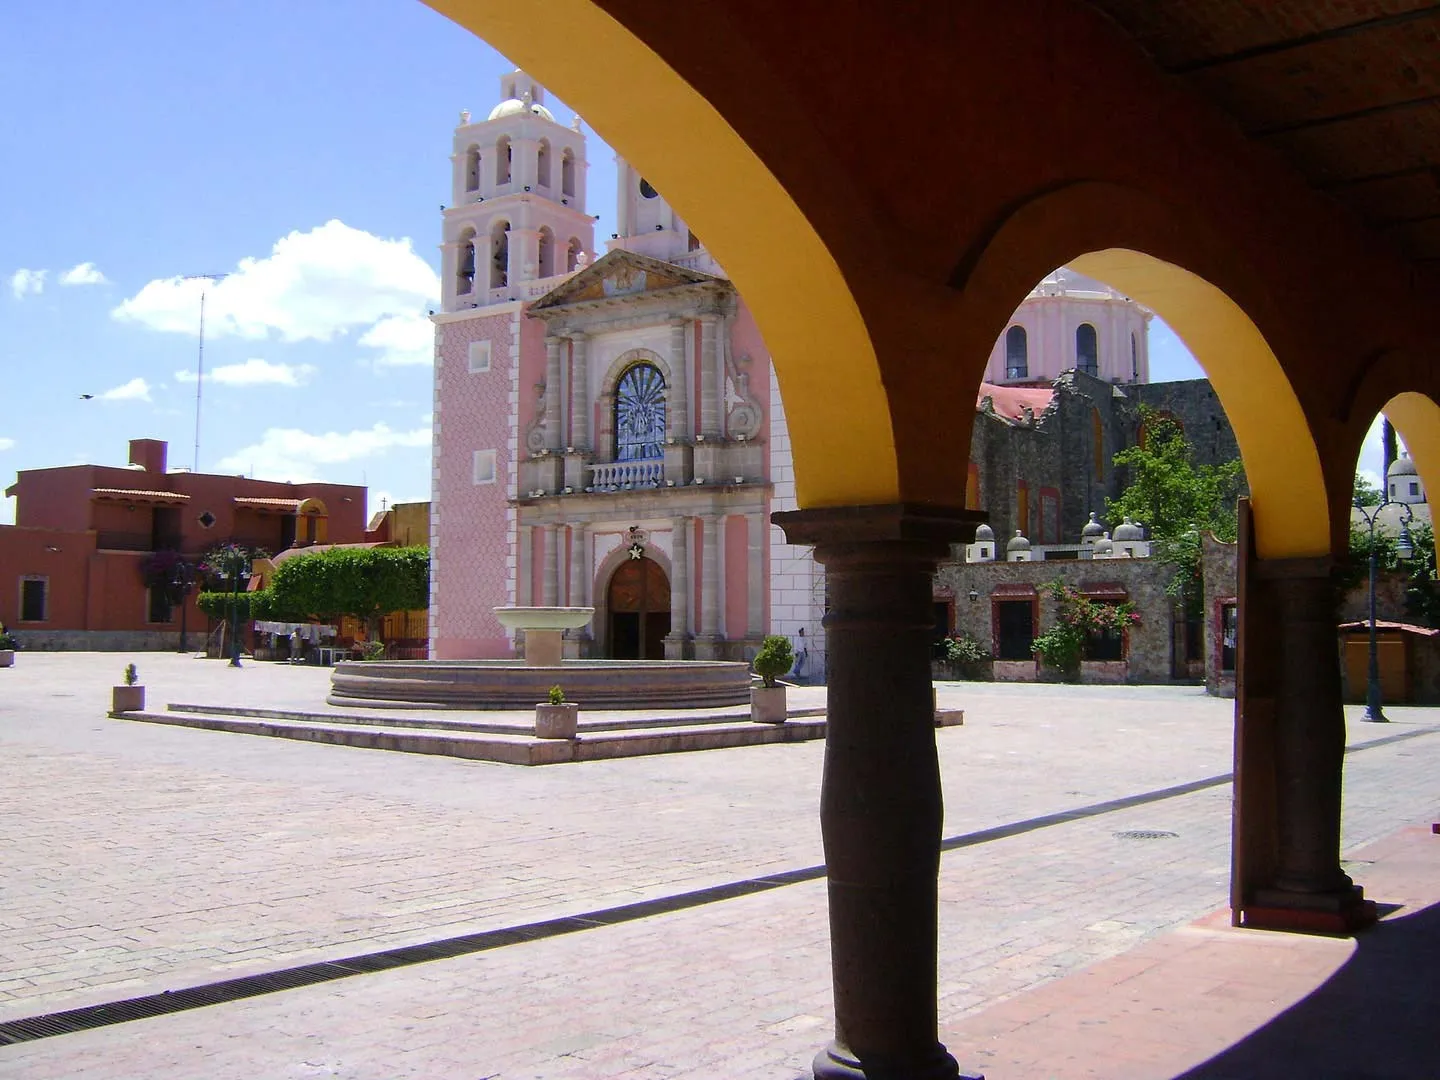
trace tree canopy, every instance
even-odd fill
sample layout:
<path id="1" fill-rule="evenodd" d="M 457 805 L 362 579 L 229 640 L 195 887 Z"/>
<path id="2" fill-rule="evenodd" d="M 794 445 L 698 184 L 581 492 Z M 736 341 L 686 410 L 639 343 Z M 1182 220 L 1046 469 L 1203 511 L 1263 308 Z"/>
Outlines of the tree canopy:
<path id="1" fill-rule="evenodd" d="M 429 551 L 422 547 L 384 548 L 349 548 L 337 547 L 318 552 L 294 555 L 277 566 L 267 589 L 273 611 L 288 617 L 306 617 L 324 621 L 348 615 L 364 621 L 372 635 L 380 617 L 390 613 L 427 607 L 429 595 Z"/>
<path id="2" fill-rule="evenodd" d="M 1385 500 L 1382 488 L 1357 471 L 1355 475 L 1352 500 L 1355 505 L 1366 507 L 1378 506 Z"/>
<path id="3" fill-rule="evenodd" d="M 1213 465 L 1199 464 L 1181 426 L 1171 416 L 1141 405 L 1143 438 L 1141 443 L 1116 453 L 1114 463 L 1128 469 L 1129 483 L 1117 499 L 1107 500 L 1106 516 L 1113 523 L 1126 516 L 1147 527 L 1158 557 L 1178 566 L 1171 591 L 1184 594 L 1191 605 L 1199 604 L 1201 589 L 1201 532 L 1210 531 L 1217 539 L 1233 542 L 1237 534 L 1236 500 L 1246 484 L 1240 459 Z"/>

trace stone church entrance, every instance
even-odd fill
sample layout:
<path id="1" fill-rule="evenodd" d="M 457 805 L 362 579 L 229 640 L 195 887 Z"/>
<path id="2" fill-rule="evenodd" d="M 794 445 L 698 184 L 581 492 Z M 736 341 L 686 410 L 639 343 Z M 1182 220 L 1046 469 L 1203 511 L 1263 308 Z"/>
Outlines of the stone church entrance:
<path id="1" fill-rule="evenodd" d="M 608 628 L 609 656 L 614 659 L 664 660 L 664 639 L 670 630 L 670 583 L 662 568 L 653 560 L 642 557 L 627 560 L 618 567 L 611 578 L 608 589 Z"/>

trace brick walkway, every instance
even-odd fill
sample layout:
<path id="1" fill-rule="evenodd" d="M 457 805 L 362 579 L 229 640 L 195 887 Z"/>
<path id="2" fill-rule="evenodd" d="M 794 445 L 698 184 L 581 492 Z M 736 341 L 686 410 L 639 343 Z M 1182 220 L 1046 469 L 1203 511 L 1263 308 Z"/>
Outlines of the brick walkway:
<path id="1" fill-rule="evenodd" d="M 822 747 L 798 744 L 529 770 L 108 721 L 102 715 L 116 657 L 26 654 L 0 685 L 0 838 L 6 870 L 0 907 L 0 1021 L 657 897 L 821 862 L 816 806 Z M 795 1077 L 830 1031 L 829 982 L 823 882 L 811 882 L 626 923 L 240 1002 L 0 1049 L 0 1077 L 90 1077 Z M 1121 952 L 1225 903 L 1229 791 L 1224 785 L 949 851 L 942 862 L 941 1012 L 954 1050 L 967 1056 L 955 1026 L 986 1007 Z M 1184 688 L 955 686 L 942 688 L 941 702 L 966 707 L 966 726 L 938 732 L 950 837 L 1223 774 L 1230 768 L 1230 706 Z M 1346 845 L 1365 844 L 1436 811 L 1440 736 L 1425 735 L 1353 754 L 1347 770 Z M 149 655 L 142 659 L 153 705 L 177 699 L 313 705 L 323 691 L 323 671 L 254 665 L 235 673 L 216 663 Z M 1388 728 L 1355 725 L 1351 742 L 1440 729 L 1440 715 L 1397 708 Z M 1117 840 L 1126 830 L 1174 831 L 1176 839 Z"/>

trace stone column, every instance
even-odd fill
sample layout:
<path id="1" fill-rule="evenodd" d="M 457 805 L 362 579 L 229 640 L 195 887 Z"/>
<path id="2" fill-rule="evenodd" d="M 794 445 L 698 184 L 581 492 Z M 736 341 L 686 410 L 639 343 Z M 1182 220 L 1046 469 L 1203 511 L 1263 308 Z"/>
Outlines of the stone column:
<path id="1" fill-rule="evenodd" d="M 828 727 L 821 804 L 821 820 L 828 880 L 836 1038 L 813 1062 L 816 1080 L 904 1077 L 908 1080 L 956 1080 L 959 1067 L 937 1038 L 937 888 L 942 810 L 929 657 L 932 622 L 932 574 L 952 542 L 969 542 L 982 515 L 955 509 L 904 504 L 794 511 L 773 514 L 791 544 L 814 544 L 830 584 L 831 608 L 824 621 L 829 647 Z"/>
<path id="2" fill-rule="evenodd" d="M 718 347 L 717 342 L 720 320 L 718 316 L 709 314 L 700 316 L 700 401 L 699 433 L 708 440 L 720 438 L 720 406 L 719 377 L 717 373 Z"/>
<path id="3" fill-rule="evenodd" d="M 697 658 L 712 659 L 717 655 L 720 638 L 719 627 L 721 598 L 720 594 L 721 582 L 720 572 L 721 516 L 715 513 L 702 514 L 701 591 L 699 619 L 700 625 L 699 641 L 705 643 L 705 648 L 697 651 Z"/>
<path id="4" fill-rule="evenodd" d="M 542 575 L 542 589 L 541 606 L 551 607 L 559 606 L 559 526 L 553 523 L 543 525 L 544 551 L 544 559 Z"/>
<path id="5" fill-rule="evenodd" d="M 667 436 L 682 441 L 689 437 L 689 384 L 686 341 L 690 320 L 679 318 L 670 321 L 669 356 L 671 383 L 667 397 Z"/>
<path id="6" fill-rule="evenodd" d="M 570 444 L 580 451 L 587 451 L 593 448 L 591 429 L 592 411 L 589 394 L 588 357 L 588 336 L 582 333 L 572 334 L 571 387 L 572 411 Z"/>
<path id="7" fill-rule="evenodd" d="M 747 623 L 744 636 L 753 640 L 759 639 L 764 633 L 764 597 L 766 580 L 764 562 L 767 529 L 763 513 L 751 513 L 746 515 L 747 529 Z"/>
<path id="8" fill-rule="evenodd" d="M 518 528 L 516 599 L 517 606 L 533 606 L 533 578 L 532 574 L 533 526 L 523 525 Z"/>
<path id="9" fill-rule="evenodd" d="M 545 447 L 551 450 L 560 450 L 563 445 L 562 406 L 563 390 L 561 372 L 561 338 L 548 335 L 545 340 L 546 354 L 546 375 L 544 401 L 545 411 Z"/>
<path id="10" fill-rule="evenodd" d="M 685 659 L 686 646 L 690 638 L 689 608 L 692 593 L 690 575 L 690 539 L 693 518 L 681 516 L 674 519 L 672 524 L 671 563 L 672 568 L 671 589 L 671 628 L 665 642 L 666 658 L 672 660 Z"/>
<path id="11" fill-rule="evenodd" d="M 1343 761 L 1346 734 L 1335 627 L 1333 586 L 1328 574 L 1301 573 L 1282 568 L 1270 578 L 1267 591 L 1276 608 L 1280 630 L 1276 643 L 1278 658 L 1275 701 L 1275 802 L 1277 849 L 1274 888 L 1257 890 L 1254 922 L 1261 925 L 1282 923 L 1321 929 L 1352 929 L 1374 919 L 1373 907 L 1340 867 L 1340 839 Z M 1310 917 L 1284 918 L 1283 911 L 1310 913 Z"/>
<path id="12" fill-rule="evenodd" d="M 587 606 L 590 587 L 590 569 L 587 557 L 587 526 L 583 524 L 570 525 L 570 544 L 568 606 L 577 607 Z"/>

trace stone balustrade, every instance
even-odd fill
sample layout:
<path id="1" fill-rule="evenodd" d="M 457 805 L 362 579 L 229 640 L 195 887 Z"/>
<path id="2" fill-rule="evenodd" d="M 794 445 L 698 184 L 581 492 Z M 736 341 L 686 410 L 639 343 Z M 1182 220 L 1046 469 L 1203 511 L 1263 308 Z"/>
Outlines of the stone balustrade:
<path id="1" fill-rule="evenodd" d="M 627 461 L 593 464 L 586 466 L 591 475 L 591 482 L 586 491 L 617 491 L 661 487 L 664 481 L 664 459 Z"/>

